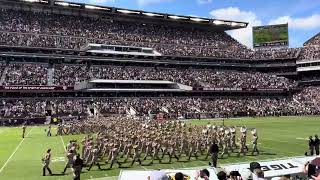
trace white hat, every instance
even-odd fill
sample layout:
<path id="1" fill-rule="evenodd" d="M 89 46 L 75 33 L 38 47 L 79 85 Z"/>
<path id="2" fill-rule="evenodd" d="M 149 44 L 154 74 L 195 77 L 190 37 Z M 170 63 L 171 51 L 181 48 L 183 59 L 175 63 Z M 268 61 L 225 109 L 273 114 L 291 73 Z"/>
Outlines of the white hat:
<path id="1" fill-rule="evenodd" d="M 241 132 L 243 133 L 247 131 L 246 127 L 241 127 L 240 129 L 240 133 Z"/>

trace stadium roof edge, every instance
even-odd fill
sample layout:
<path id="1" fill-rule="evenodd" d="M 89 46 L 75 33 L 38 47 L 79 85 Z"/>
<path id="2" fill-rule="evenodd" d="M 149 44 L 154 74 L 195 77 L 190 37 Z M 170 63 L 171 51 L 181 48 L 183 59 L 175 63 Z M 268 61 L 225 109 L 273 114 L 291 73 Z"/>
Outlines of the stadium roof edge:
<path id="1" fill-rule="evenodd" d="M 63 11 L 71 11 L 80 15 L 92 13 L 96 14 L 101 17 L 111 18 L 117 20 L 123 20 L 140 21 L 148 23 L 151 22 L 161 23 L 165 23 L 169 25 L 178 25 L 182 26 L 187 25 L 194 27 L 210 28 L 208 30 L 226 31 L 236 29 L 243 28 L 247 27 L 248 23 L 246 22 L 232 21 L 228 20 L 214 19 L 202 17 L 191 16 L 181 15 L 162 13 L 151 12 L 139 10 L 133 10 L 129 9 L 112 7 L 95 5 L 90 4 L 78 3 L 71 2 L 59 0 L 19 0 L 15 1 L 7 0 L 0 0 L 1 7 L 9 6 L 15 9 L 27 10 L 44 9 L 46 13 L 50 10 L 55 13 Z"/>
<path id="2" fill-rule="evenodd" d="M 320 36 L 320 32 L 318 33 L 317 34 L 313 36 L 305 42 L 303 43 L 303 47 L 304 46 L 309 42 L 315 38 L 315 37 Z"/>

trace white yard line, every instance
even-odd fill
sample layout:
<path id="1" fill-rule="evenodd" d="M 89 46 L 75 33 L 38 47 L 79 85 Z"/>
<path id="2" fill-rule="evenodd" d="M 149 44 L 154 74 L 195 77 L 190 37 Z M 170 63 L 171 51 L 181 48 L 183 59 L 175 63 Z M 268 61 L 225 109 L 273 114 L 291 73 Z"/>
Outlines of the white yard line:
<path id="1" fill-rule="evenodd" d="M 30 133 L 33 129 L 33 126 L 27 134 L 26 134 L 25 138 L 23 138 L 13 152 L 4 164 L 0 170 L 0 174 L 6 166 L 10 161 L 11 159 L 20 147 L 22 143 L 23 143 L 25 139 Z"/>
<path id="2" fill-rule="evenodd" d="M 66 151 L 66 146 L 62 138 L 62 136 L 60 136 L 60 140 L 61 140 L 64 152 Z"/>
<path id="3" fill-rule="evenodd" d="M 304 138 L 298 137 L 295 139 L 300 140 L 304 140 L 308 141 L 310 139 L 308 138 Z"/>
<path id="4" fill-rule="evenodd" d="M 277 140 L 275 139 L 263 138 L 263 140 L 274 141 L 284 143 L 289 143 L 293 141 L 291 141 Z"/>

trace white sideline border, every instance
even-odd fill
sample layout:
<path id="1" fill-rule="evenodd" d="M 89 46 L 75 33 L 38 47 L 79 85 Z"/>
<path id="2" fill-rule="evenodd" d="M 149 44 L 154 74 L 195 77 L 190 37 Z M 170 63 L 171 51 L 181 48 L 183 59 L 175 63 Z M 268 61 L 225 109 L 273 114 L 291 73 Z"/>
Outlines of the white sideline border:
<path id="1" fill-rule="evenodd" d="M 22 143 L 23 143 L 25 139 L 30 133 L 33 129 L 33 126 L 27 134 L 26 134 L 25 138 L 22 139 L 13 152 L 4 164 L 0 170 L 0 175 L 1 173 L 9 162 L 10 162 L 11 159 L 20 147 Z"/>

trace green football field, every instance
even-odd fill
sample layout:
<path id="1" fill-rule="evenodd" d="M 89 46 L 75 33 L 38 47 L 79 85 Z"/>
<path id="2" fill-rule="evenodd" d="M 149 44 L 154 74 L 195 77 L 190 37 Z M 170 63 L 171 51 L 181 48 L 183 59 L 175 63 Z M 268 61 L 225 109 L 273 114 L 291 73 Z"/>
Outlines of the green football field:
<path id="1" fill-rule="evenodd" d="M 43 179 L 71 179 L 72 175 L 70 168 L 64 176 L 60 175 L 65 165 L 64 156 L 64 147 L 70 139 L 82 139 L 83 135 L 67 136 L 57 136 L 47 137 L 44 130 L 45 126 L 36 127 L 27 127 L 27 135 L 25 139 L 21 139 L 21 128 L 0 128 L 0 180 L 20 180 L 24 179 L 28 180 Z M 262 153 L 258 156 L 236 157 L 236 154 L 231 154 L 231 158 L 219 159 L 218 164 L 230 164 L 242 162 L 246 162 L 281 158 L 297 156 L 302 156 L 307 149 L 307 140 L 308 136 L 320 133 L 320 117 L 278 117 L 276 118 L 245 118 L 229 120 L 225 120 L 225 125 L 236 125 L 238 126 L 245 125 L 249 128 L 257 128 L 259 137 L 259 148 Z M 141 166 L 137 164 L 133 167 L 123 169 L 130 170 L 137 169 L 141 170 L 152 169 L 162 169 L 181 168 L 207 166 L 209 162 L 202 156 L 197 160 L 193 159 L 192 161 L 186 162 L 184 157 L 179 163 L 174 158 L 171 164 L 167 163 L 159 164 L 156 160 L 154 165 L 150 166 Z M 112 170 L 98 170 L 97 167 L 93 167 L 90 172 L 84 169 L 81 179 L 116 179 L 120 171 L 116 164 Z M 55 175 L 43 177 L 41 159 L 47 148 L 52 148 L 52 162 L 50 166 Z M 188 122 L 196 124 L 207 124 L 207 120 L 196 120 Z M 209 121 L 215 124 L 222 124 L 222 121 L 214 120 Z M 247 142 L 250 143 L 251 138 L 251 134 L 247 134 L 249 138 Z M 52 131 L 55 135 L 55 130 Z"/>

